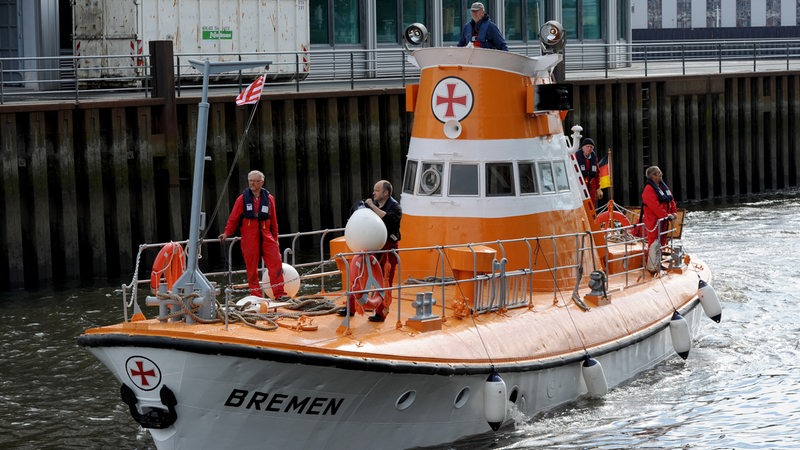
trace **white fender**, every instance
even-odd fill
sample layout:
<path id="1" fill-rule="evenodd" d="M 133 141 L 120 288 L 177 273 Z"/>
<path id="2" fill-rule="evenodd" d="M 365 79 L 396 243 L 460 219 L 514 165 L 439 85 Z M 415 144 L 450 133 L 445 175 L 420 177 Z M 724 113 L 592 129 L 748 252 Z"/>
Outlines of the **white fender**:
<path id="1" fill-rule="evenodd" d="M 582 367 L 582 372 L 589 396 L 595 398 L 599 398 L 605 395 L 608 391 L 608 384 L 601 364 L 595 359 L 586 354 Z"/>
<path id="2" fill-rule="evenodd" d="M 300 281 L 300 276 L 297 270 L 292 266 L 286 263 L 282 263 L 282 269 L 284 280 L 284 284 L 283 286 L 287 296 L 294 297 L 299 292 L 301 284 Z M 265 269 L 262 278 L 262 285 L 265 295 L 271 299 L 274 299 L 274 295 L 270 283 L 269 271 Z"/>
<path id="3" fill-rule="evenodd" d="M 506 418 L 506 387 L 505 383 L 499 375 L 493 371 L 486 380 L 484 388 L 484 399 L 485 417 L 492 430 L 497 431 Z"/>
<path id="4" fill-rule="evenodd" d="M 677 354 L 682 358 L 687 359 L 691 345 L 691 337 L 688 322 L 676 311 L 673 315 L 669 325 L 673 346 Z"/>
<path id="5" fill-rule="evenodd" d="M 249 295 L 241 299 L 236 302 L 236 307 L 243 307 L 249 303 L 245 311 L 250 312 L 254 312 L 258 313 L 261 312 L 260 304 L 265 300 L 261 297 Z"/>
<path id="6" fill-rule="evenodd" d="M 718 323 L 721 321 L 722 308 L 720 302 L 716 293 L 712 286 L 708 285 L 704 280 L 700 279 L 698 289 L 698 297 L 701 303 L 703 309 L 706 315 L 713 320 Z"/>

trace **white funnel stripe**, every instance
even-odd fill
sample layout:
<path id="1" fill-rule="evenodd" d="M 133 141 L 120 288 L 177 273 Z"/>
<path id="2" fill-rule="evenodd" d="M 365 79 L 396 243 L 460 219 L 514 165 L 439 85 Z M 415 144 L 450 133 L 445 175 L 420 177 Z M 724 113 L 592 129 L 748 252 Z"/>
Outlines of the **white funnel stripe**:
<path id="1" fill-rule="evenodd" d="M 438 174 L 441 186 L 434 195 L 424 195 L 423 190 L 417 190 L 415 195 L 404 191 L 401 197 L 404 214 L 416 216 L 480 218 L 506 218 L 554 211 L 570 211 L 581 207 L 586 193 L 579 180 L 574 161 L 570 158 L 570 151 L 563 139 L 538 138 L 498 140 L 459 140 L 411 138 L 408 159 L 422 164 L 435 163 L 442 168 L 442 173 Z M 545 193 L 540 178 L 538 182 L 538 193 L 520 193 L 520 163 L 531 163 L 547 165 L 562 163 L 569 184 L 568 188 Z M 516 162 L 513 167 L 514 195 L 486 196 L 487 176 L 485 166 L 480 164 Z M 455 163 L 478 165 L 478 183 L 481 196 L 450 195 L 451 165 Z"/>
<path id="2" fill-rule="evenodd" d="M 447 161 L 485 161 L 540 160 L 569 159 L 570 151 L 562 137 L 555 138 L 540 137 L 524 139 L 468 140 L 431 139 L 425 138 L 411 137 L 408 154 L 408 159 L 417 159 Z"/>

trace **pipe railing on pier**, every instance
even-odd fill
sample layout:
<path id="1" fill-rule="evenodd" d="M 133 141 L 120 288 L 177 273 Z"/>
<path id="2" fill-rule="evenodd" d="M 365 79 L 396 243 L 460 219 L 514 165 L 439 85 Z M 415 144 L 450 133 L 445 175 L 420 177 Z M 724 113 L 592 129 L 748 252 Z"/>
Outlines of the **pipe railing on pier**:
<path id="1" fill-rule="evenodd" d="M 567 45 L 565 52 L 566 80 L 632 77 L 668 77 L 716 73 L 731 73 L 797 70 L 800 66 L 800 38 L 756 41 L 697 41 Z M 174 65 L 177 95 L 198 95 L 201 74 L 189 66 L 188 59 L 208 59 L 218 61 L 269 59 L 274 62 L 267 71 L 268 92 L 277 92 L 333 90 L 337 91 L 367 88 L 401 88 L 418 80 L 420 70 L 408 60 L 406 52 L 399 48 L 382 49 L 312 50 L 304 52 L 214 53 L 174 54 Z M 0 58 L 0 105 L 12 102 L 81 102 L 112 97 L 149 98 L 153 92 L 151 54 L 139 55 L 115 55 Z M 254 79 L 259 72 L 252 70 L 213 79 L 211 87 L 219 94 L 236 94 Z M 511 44 L 510 51 L 529 56 L 539 56 L 539 45 L 517 45 Z"/>

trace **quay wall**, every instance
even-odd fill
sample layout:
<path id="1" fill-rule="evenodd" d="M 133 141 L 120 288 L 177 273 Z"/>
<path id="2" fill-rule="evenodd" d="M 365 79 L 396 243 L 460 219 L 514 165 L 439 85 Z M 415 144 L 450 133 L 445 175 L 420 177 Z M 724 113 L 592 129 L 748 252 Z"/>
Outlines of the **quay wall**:
<path id="1" fill-rule="evenodd" d="M 188 238 L 191 186 L 199 98 L 176 98 L 165 91 L 154 98 L 0 105 L 0 143 L 2 179 L 0 186 L 0 291 L 92 280 L 131 280 L 139 244 Z M 578 123 L 597 142 L 601 157 L 609 147 L 613 152 L 614 199 L 619 203 L 638 205 L 645 166 L 659 164 L 678 201 L 729 198 L 797 186 L 800 167 L 796 129 L 799 114 L 800 74 L 794 72 L 753 74 L 575 81 L 574 108 L 565 121 L 566 130 Z M 236 107 L 233 95 L 214 95 L 211 90 L 203 209 L 207 218 L 206 238 L 219 235 L 235 198 L 245 188 L 247 172 L 254 167 L 266 173 L 266 186 L 276 197 L 281 233 L 343 227 L 353 202 L 370 194 L 373 182 L 384 177 L 400 187 L 413 116 L 405 111 L 405 89 L 397 88 L 339 92 L 295 93 L 266 92 L 250 123 L 252 107 Z M 203 265 L 221 265 L 223 251 L 215 249 L 204 254 Z M 152 259 L 139 266 L 149 272 Z"/>

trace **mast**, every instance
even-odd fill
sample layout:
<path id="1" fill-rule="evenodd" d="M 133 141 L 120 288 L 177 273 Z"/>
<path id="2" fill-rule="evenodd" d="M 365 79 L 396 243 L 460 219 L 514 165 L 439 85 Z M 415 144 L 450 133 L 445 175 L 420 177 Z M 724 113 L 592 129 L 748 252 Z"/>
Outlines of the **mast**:
<path id="1" fill-rule="evenodd" d="M 210 75 L 250 68 L 261 67 L 268 68 L 272 61 L 251 61 L 211 62 L 207 60 L 198 60 L 190 59 L 189 63 L 197 70 L 203 74 L 202 94 L 198 109 L 198 122 L 197 126 L 193 181 L 191 214 L 187 261 L 187 269 L 173 285 L 173 293 L 179 294 L 188 309 L 194 304 L 201 306 L 197 314 L 202 319 L 211 319 L 215 316 L 216 292 L 214 288 L 198 267 L 198 253 L 201 219 L 202 190 L 204 174 L 204 167 L 209 109 L 208 96 L 208 85 Z M 187 315 L 182 318 L 187 323 L 193 323 L 194 319 Z"/>

